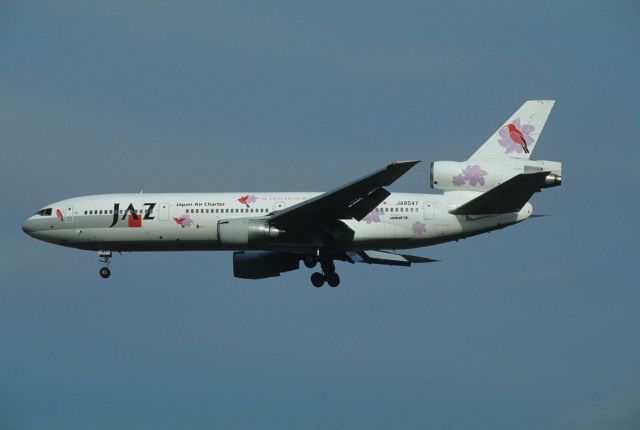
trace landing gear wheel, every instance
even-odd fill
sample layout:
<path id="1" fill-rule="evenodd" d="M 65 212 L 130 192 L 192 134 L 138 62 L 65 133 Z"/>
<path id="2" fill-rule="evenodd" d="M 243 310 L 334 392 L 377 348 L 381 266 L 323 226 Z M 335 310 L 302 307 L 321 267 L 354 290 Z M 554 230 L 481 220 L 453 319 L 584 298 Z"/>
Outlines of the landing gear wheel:
<path id="1" fill-rule="evenodd" d="M 303 260 L 304 263 L 307 268 L 313 268 L 316 266 L 317 262 L 317 257 L 314 255 L 308 255 L 304 257 Z"/>
<path id="2" fill-rule="evenodd" d="M 325 281 L 325 278 L 322 273 L 318 272 L 314 272 L 311 276 L 311 281 L 314 287 L 318 288 L 322 287 Z"/>
<path id="3" fill-rule="evenodd" d="M 333 288 L 337 287 L 340 283 L 340 278 L 338 274 L 334 272 L 330 272 L 332 273 L 327 273 L 325 277 L 327 282 L 329 286 Z"/>
<path id="4" fill-rule="evenodd" d="M 99 271 L 100 276 L 105 279 L 110 277 L 111 273 L 110 269 L 107 267 L 102 267 Z"/>

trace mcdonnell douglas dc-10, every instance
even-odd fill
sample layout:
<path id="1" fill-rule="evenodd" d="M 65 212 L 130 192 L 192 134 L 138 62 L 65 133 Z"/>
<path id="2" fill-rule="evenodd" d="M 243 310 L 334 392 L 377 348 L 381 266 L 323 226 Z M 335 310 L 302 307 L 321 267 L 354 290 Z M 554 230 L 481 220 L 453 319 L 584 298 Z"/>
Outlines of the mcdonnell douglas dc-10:
<path id="1" fill-rule="evenodd" d="M 438 194 L 391 193 L 385 189 L 419 162 L 415 161 L 394 162 L 379 170 L 326 193 L 290 192 L 112 194 L 77 197 L 47 205 L 25 221 L 22 227 L 26 233 L 38 239 L 59 245 L 98 252 L 103 265 L 98 272 L 104 279 L 110 276 L 109 264 L 114 252 L 143 251 L 224 250 L 233 251 L 233 272 L 236 277 L 250 279 L 273 277 L 299 268 L 302 261 L 309 269 L 321 265 L 311 276 L 312 285 L 337 287 L 341 280 L 335 270 L 334 261 L 401 266 L 437 261 L 428 258 L 400 253 L 396 250 L 423 247 L 456 240 L 502 228 L 523 221 L 532 215 L 531 195 L 543 188 L 561 185 L 561 163 L 552 161 L 531 161 L 530 157 L 555 101 L 538 100 L 526 102 L 481 146 L 464 162 L 440 161 L 431 163 L 430 180 L 432 189 L 444 191 Z"/>

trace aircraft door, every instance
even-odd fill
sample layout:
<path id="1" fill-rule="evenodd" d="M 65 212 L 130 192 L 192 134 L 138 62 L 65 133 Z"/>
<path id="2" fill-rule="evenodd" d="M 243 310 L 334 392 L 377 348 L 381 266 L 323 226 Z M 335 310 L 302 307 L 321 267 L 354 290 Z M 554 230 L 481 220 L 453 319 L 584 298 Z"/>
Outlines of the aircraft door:
<path id="1" fill-rule="evenodd" d="M 423 209 L 424 219 L 427 220 L 433 220 L 434 216 L 434 203 L 430 201 L 426 201 L 425 200 Z"/>
<path id="2" fill-rule="evenodd" d="M 158 219 L 161 221 L 168 221 L 169 219 L 169 203 L 159 203 L 158 206 Z"/>
<path id="3" fill-rule="evenodd" d="M 277 201 L 279 202 L 275 202 L 273 208 L 274 211 L 280 210 L 285 208 L 286 206 L 285 202 L 281 201 Z"/>
<path id="4" fill-rule="evenodd" d="M 436 213 L 436 223 L 439 225 L 443 226 L 447 226 L 449 223 L 449 217 L 451 216 L 448 212 L 447 208 L 442 202 L 438 202 L 437 204 Z"/>
<path id="5" fill-rule="evenodd" d="M 73 222 L 73 218 L 74 206 L 72 205 L 67 205 L 66 207 L 65 205 L 64 222 L 67 223 L 71 223 Z"/>

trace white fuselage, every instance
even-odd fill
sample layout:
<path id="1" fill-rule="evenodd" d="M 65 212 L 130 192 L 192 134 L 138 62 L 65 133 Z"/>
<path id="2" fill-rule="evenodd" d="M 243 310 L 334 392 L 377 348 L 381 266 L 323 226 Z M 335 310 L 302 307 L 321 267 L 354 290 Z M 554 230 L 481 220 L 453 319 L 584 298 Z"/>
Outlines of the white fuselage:
<path id="1" fill-rule="evenodd" d="M 321 193 L 183 193 L 113 194 L 87 196 L 68 199 L 49 205 L 24 222 L 23 229 L 32 236 L 51 243 L 88 250 L 110 251 L 223 250 L 238 249 L 223 245 L 219 240 L 218 221 L 239 218 L 260 218 L 268 220 L 271 213 L 298 204 Z M 420 247 L 449 241 L 492 230 L 522 221 L 531 215 L 532 207 L 528 202 L 519 213 L 472 217 L 451 215 L 449 211 L 473 197 L 464 193 L 452 193 L 443 195 L 404 193 L 393 193 L 360 222 L 353 219 L 340 220 L 355 232 L 349 249 L 399 249 Z M 314 240 L 302 239 L 284 244 L 276 241 L 260 246 L 260 250 L 287 250 L 293 252 L 310 252 L 316 247 Z"/>

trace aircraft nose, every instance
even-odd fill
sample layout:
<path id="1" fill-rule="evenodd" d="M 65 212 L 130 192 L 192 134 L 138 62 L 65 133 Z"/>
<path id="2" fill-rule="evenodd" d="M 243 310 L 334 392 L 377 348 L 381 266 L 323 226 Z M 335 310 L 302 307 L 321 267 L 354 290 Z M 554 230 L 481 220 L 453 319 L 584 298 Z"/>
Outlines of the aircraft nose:
<path id="1" fill-rule="evenodd" d="M 34 221 L 30 218 L 26 220 L 25 220 L 22 225 L 22 230 L 27 234 L 31 236 L 35 229 Z"/>

